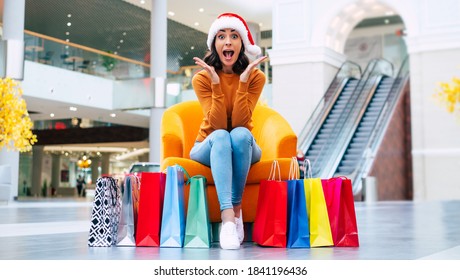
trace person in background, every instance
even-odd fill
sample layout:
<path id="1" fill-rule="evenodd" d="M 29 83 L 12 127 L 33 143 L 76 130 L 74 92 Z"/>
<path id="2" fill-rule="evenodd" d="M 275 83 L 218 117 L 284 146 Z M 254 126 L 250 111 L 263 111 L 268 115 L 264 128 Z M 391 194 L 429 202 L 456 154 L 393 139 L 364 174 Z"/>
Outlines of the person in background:
<path id="1" fill-rule="evenodd" d="M 192 79 L 192 84 L 203 111 L 204 117 L 199 129 L 195 144 L 190 152 L 190 158 L 210 167 L 216 187 L 221 213 L 222 224 L 220 234 L 220 246 L 224 249 L 239 249 L 244 237 L 243 219 L 241 208 L 241 201 L 250 166 L 260 160 L 262 151 L 257 144 L 251 132 L 253 127 L 252 114 L 263 89 L 266 79 L 264 73 L 255 67 L 265 60 L 267 56 L 262 56 L 251 62 L 245 52 L 256 57 L 261 53 L 261 49 L 255 44 L 245 20 L 238 15 L 231 13 L 226 13 L 220 15 L 212 24 L 208 33 L 207 44 L 209 50 L 203 59 L 194 57 L 195 63 L 204 69 L 196 73 Z"/>
<path id="2" fill-rule="evenodd" d="M 76 187 L 77 187 L 78 197 L 84 196 L 83 195 L 84 188 L 86 184 L 86 183 L 84 179 L 81 175 L 78 175 Z"/>

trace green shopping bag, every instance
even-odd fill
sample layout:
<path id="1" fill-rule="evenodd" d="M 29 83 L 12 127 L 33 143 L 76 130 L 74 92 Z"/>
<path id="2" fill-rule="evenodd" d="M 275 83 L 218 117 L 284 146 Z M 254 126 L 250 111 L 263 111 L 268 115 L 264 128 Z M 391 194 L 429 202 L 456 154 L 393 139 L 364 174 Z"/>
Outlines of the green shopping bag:
<path id="1" fill-rule="evenodd" d="M 211 226 L 208 209 L 207 194 L 207 182 L 205 176 L 197 175 L 190 178 L 190 188 L 187 213 L 185 235 L 184 247 L 193 248 L 211 248 Z"/>

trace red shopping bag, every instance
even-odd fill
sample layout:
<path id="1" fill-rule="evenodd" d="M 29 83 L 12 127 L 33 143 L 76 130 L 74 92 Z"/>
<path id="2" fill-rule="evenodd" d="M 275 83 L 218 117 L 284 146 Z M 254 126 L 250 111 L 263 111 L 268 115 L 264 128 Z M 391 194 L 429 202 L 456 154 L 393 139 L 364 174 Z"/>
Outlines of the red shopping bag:
<path id="1" fill-rule="evenodd" d="M 334 246 L 341 247 L 358 247 L 359 245 L 358 232 L 356 218 L 352 188 L 351 180 L 344 177 L 336 177 L 338 178 L 322 179 L 322 184 L 328 211 L 328 215 L 330 223 Z"/>
<path id="2" fill-rule="evenodd" d="M 143 172 L 140 179 L 139 206 L 137 218 L 136 239 L 136 246 L 159 246 L 160 242 L 160 232 L 165 186 L 166 174 L 162 172 Z"/>
<path id="3" fill-rule="evenodd" d="M 276 170 L 280 175 L 279 163 L 275 160 L 273 163 L 271 172 L 268 180 L 262 180 L 260 184 L 256 214 L 253 232 L 253 240 L 258 244 L 262 246 L 281 247 L 286 247 L 287 235 L 287 181 L 281 181 L 281 175 L 277 181 L 275 178 Z"/>

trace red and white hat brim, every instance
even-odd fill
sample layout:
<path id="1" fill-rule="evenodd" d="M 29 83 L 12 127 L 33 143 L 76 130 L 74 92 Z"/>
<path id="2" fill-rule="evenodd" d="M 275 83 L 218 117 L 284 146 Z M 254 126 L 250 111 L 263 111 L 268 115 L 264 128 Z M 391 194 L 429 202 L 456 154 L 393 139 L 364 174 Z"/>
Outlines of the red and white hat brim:
<path id="1" fill-rule="evenodd" d="M 235 17 L 224 16 L 215 20 L 211 26 L 208 34 L 207 43 L 208 48 L 211 49 L 211 46 L 217 33 L 221 30 L 229 28 L 233 29 L 239 33 L 242 39 L 246 52 L 250 54 L 255 56 L 260 55 L 261 51 L 260 47 L 256 45 L 251 43 L 249 39 L 248 31 L 242 21 Z"/>

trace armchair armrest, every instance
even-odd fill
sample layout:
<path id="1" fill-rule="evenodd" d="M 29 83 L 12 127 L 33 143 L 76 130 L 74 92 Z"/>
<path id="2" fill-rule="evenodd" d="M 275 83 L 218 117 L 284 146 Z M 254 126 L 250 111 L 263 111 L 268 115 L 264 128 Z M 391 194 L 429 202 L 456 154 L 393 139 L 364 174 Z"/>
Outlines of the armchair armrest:
<path id="1" fill-rule="evenodd" d="M 254 136 L 262 151 L 262 160 L 269 160 L 277 158 L 289 158 L 296 155 L 297 143 L 297 136 L 285 119 L 284 119 L 278 114 L 271 114 L 258 124 L 259 128 L 253 131 Z"/>
<path id="2" fill-rule="evenodd" d="M 160 162 L 169 157 L 183 157 L 184 141 L 184 135 L 181 118 L 175 112 L 165 111 L 163 115 L 161 123 L 160 138 Z"/>

